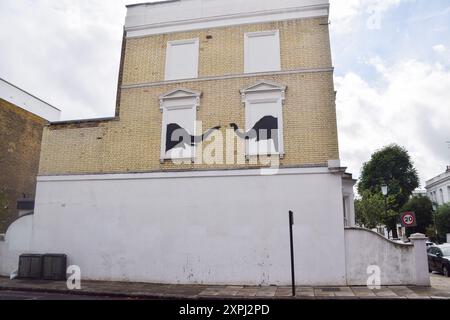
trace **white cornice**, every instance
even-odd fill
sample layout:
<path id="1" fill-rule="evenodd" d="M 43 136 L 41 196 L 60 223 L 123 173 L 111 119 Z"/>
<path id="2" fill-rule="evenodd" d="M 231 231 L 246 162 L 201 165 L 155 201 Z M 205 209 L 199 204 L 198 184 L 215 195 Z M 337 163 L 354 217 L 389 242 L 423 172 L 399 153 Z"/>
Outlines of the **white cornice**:
<path id="1" fill-rule="evenodd" d="M 450 181 L 450 173 L 447 172 L 447 173 L 442 174 L 428 181 L 426 181 L 426 185 L 425 187 L 427 191 L 429 191 L 437 186 L 441 186 L 440 185 Z"/>
<path id="2" fill-rule="evenodd" d="M 176 172 L 162 172 L 140 173 L 101 174 L 71 175 L 49 176 L 38 176 L 37 181 L 41 183 L 44 182 L 79 181 L 112 180 L 129 180 L 152 179 L 164 179 L 187 178 L 229 177 L 244 176 L 261 176 L 261 169 L 237 169 L 233 170 L 204 170 Z M 276 175 L 291 175 L 314 174 L 330 174 L 330 173 L 327 167 L 314 166 L 310 167 L 294 168 L 283 168 L 279 169 Z"/>
<path id="3" fill-rule="evenodd" d="M 143 18 L 141 22 L 134 25 L 128 23 L 125 27 L 127 34 L 127 38 L 135 38 L 161 34 L 190 31 L 210 28 L 214 28 L 237 25 L 241 25 L 272 22 L 277 21 L 286 21 L 290 20 L 329 16 L 329 4 L 323 4 L 295 7 L 267 10 L 252 12 L 246 12 L 231 14 L 227 14 L 215 16 L 173 21 L 153 23 L 145 23 L 148 17 Z"/>
<path id="4" fill-rule="evenodd" d="M 177 84 L 197 82 L 210 81 L 224 80 L 244 78 L 259 77 L 273 76 L 284 75 L 299 74 L 318 73 L 332 73 L 335 69 L 331 67 L 329 68 L 322 68 L 300 69 L 287 70 L 255 73 L 239 74 L 232 75 L 214 76 L 203 77 L 186 79 L 177 80 L 161 81 L 146 83 L 127 84 L 121 86 L 121 89 L 130 89 L 151 87 L 155 87 L 165 85 Z"/>

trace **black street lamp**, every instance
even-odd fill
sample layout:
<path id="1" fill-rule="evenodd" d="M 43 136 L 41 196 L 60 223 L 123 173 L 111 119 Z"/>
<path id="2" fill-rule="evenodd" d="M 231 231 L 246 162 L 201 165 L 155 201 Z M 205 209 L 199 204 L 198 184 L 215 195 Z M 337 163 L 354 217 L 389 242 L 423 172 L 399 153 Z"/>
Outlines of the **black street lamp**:
<path id="1" fill-rule="evenodd" d="M 435 237 L 435 241 L 438 241 L 438 234 L 436 220 L 437 211 L 437 207 L 436 203 L 433 202 L 432 205 L 433 211 L 434 225 Z"/>
<path id="2" fill-rule="evenodd" d="M 389 190 L 388 186 L 384 183 L 381 186 L 381 190 L 384 197 L 385 214 L 385 217 L 387 217 L 387 197 Z M 388 232 L 388 239 L 390 239 L 389 230 Z"/>

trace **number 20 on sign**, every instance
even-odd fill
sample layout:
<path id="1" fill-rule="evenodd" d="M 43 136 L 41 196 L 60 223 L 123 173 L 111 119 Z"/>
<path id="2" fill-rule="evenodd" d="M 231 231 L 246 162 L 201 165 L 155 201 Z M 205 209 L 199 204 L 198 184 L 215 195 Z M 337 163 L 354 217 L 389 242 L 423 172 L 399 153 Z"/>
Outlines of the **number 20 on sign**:
<path id="1" fill-rule="evenodd" d="M 417 226 L 416 217 L 414 212 L 406 212 L 401 215 L 401 221 L 403 226 L 406 227 L 413 227 Z"/>

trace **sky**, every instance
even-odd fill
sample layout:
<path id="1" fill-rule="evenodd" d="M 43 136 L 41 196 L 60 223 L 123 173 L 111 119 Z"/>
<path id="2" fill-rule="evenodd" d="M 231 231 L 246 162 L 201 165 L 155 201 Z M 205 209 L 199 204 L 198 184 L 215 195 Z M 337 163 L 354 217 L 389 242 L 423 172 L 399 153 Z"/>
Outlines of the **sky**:
<path id="1" fill-rule="evenodd" d="M 341 162 L 355 178 L 359 177 L 363 163 L 369 160 L 372 153 L 391 143 L 397 143 L 408 150 L 419 173 L 422 188 L 427 180 L 443 172 L 450 163 L 450 114 L 450 1 L 444 0 L 331 0 L 330 24 L 335 80 Z M 0 0 L 0 77 L 39 97 L 62 110 L 63 120 L 114 116 L 115 103 L 123 26 L 126 12 L 125 5 L 137 1 L 114 0 Z"/>

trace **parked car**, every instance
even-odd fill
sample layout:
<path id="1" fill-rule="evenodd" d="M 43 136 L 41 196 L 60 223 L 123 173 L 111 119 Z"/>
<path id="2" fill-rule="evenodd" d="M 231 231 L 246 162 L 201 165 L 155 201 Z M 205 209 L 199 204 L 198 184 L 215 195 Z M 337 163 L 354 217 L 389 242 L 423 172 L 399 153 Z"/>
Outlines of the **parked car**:
<path id="1" fill-rule="evenodd" d="M 436 244 L 432 242 L 428 241 L 427 240 L 426 245 L 427 247 L 436 246 Z"/>
<path id="2" fill-rule="evenodd" d="M 428 256 L 429 272 L 435 271 L 443 274 L 447 277 L 450 277 L 450 244 L 446 244 L 444 245 L 432 246 L 427 249 Z"/>

